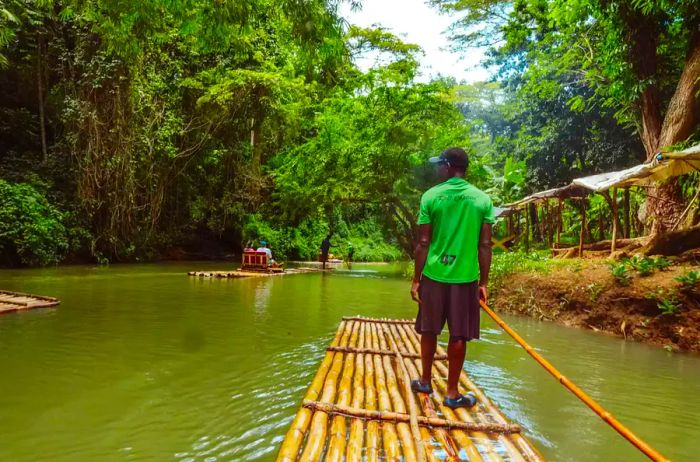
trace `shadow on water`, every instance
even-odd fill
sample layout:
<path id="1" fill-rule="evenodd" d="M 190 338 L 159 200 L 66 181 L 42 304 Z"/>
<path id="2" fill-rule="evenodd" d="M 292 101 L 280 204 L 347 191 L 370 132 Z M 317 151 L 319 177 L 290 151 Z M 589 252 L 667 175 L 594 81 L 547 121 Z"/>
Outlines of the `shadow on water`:
<path id="1" fill-rule="evenodd" d="M 0 316 L 0 423 L 0 460 L 25 461 L 43 459 L 61 461 L 88 460 L 272 460 L 342 316 L 347 315 L 412 318 L 416 310 L 399 266 L 358 264 L 329 273 L 235 280 L 188 278 L 186 270 L 230 269 L 229 264 L 204 263 L 139 265 L 115 265 L 104 269 L 84 266 L 0 272 L 1 288 L 56 296 L 63 301 L 59 308 Z M 631 428 L 673 460 L 693 460 L 700 449 L 700 432 L 694 424 L 700 411 L 700 357 L 693 355 L 671 354 L 656 348 L 524 318 L 510 317 L 506 320 L 556 365 Z M 488 319 L 482 318 L 482 341 L 470 344 L 466 370 L 509 417 L 527 428 L 528 434 L 551 461 L 646 460 L 546 373 Z"/>

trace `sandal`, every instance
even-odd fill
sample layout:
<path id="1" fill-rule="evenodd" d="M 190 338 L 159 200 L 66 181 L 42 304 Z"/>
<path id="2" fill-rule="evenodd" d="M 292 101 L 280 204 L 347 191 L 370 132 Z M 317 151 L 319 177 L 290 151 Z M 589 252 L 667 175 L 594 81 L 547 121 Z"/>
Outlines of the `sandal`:
<path id="1" fill-rule="evenodd" d="M 443 402 L 444 405 L 452 409 L 463 407 L 471 407 L 475 405 L 477 401 L 476 396 L 472 392 L 468 392 L 465 396 L 460 394 L 457 398 L 452 399 L 446 397 Z"/>
<path id="2" fill-rule="evenodd" d="M 431 383 L 425 384 L 419 380 L 412 380 L 410 384 L 411 386 L 411 390 L 415 393 L 420 393 L 431 394 L 432 392 L 432 388 L 430 384 Z"/>

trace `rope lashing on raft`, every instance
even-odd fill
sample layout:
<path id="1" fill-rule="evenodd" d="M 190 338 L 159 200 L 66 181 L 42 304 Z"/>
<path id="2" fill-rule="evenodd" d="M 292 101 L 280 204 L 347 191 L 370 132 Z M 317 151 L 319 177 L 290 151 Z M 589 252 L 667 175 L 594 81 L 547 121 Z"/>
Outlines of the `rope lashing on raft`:
<path id="1" fill-rule="evenodd" d="M 562 374 L 548 361 L 536 351 L 515 331 L 511 328 L 492 310 L 482 301 L 480 301 L 481 307 L 490 317 L 520 345 L 524 348 L 526 352 L 542 366 L 548 372 L 607 423 L 634 446 L 641 451 L 650 459 L 656 462 L 669 462 L 669 460 L 636 435 L 615 418 L 610 412 L 606 410 L 569 379 Z"/>

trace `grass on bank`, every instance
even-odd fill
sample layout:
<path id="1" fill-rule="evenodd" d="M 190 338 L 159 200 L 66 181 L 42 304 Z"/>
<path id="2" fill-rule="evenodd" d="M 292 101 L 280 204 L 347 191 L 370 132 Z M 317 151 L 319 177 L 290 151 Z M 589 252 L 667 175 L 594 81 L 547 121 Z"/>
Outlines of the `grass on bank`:
<path id="1" fill-rule="evenodd" d="M 554 270 L 565 268 L 570 268 L 574 273 L 583 269 L 583 264 L 580 260 L 572 259 L 553 259 L 549 254 L 549 250 L 543 250 L 539 251 L 532 251 L 527 253 L 522 251 L 494 254 L 490 272 L 490 285 L 492 289 L 503 285 L 508 276 L 516 273 L 525 272 L 547 274 Z"/>
<path id="2" fill-rule="evenodd" d="M 534 272 L 543 274 L 547 274 L 553 270 L 560 269 L 566 267 L 575 272 L 579 271 L 583 268 L 583 264 L 580 260 L 568 259 L 554 259 L 549 256 L 549 251 L 545 250 L 533 251 L 526 253 L 522 251 L 494 254 L 490 271 L 490 285 L 492 289 L 500 286 L 508 276 L 521 272 Z M 415 268 L 414 261 L 410 261 L 404 271 L 404 275 L 408 280 L 413 277 Z"/>

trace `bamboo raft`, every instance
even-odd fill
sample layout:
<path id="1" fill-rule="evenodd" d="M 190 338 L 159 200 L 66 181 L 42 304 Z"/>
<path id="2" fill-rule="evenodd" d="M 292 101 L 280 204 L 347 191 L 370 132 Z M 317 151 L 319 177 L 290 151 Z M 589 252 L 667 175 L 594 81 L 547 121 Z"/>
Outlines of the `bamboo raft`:
<path id="1" fill-rule="evenodd" d="M 287 433 L 276 459 L 281 462 L 326 460 L 331 461 L 402 461 L 539 462 L 545 460 L 522 434 L 519 426 L 511 424 L 463 371 L 460 377 L 460 393 L 473 392 L 479 401 L 473 408 L 453 410 L 441 405 L 446 388 L 447 365 L 445 351 L 439 344 L 433 368 L 433 395 L 415 394 L 410 390 L 410 380 L 420 376 L 420 339 L 412 327 L 413 321 L 347 317 L 342 321 Z"/>
<path id="2" fill-rule="evenodd" d="M 321 271 L 314 268 L 292 268 L 276 272 L 250 271 L 237 270 L 225 271 L 194 271 L 188 272 L 189 276 L 204 278 L 222 278 L 226 279 L 237 278 L 262 277 L 267 277 L 314 272 Z"/>
<path id="3" fill-rule="evenodd" d="M 34 295 L 25 293 L 0 290 L 0 315 L 23 310 L 51 307 L 58 305 L 60 302 L 58 299 L 50 297 Z"/>

